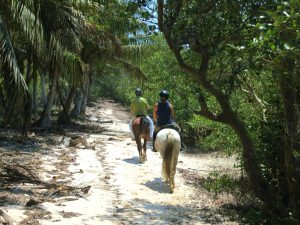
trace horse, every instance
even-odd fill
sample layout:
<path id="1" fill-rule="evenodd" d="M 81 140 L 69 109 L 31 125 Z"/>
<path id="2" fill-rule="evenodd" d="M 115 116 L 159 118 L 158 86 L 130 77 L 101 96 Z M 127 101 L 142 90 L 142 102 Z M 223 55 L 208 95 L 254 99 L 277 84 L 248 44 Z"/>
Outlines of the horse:
<path id="1" fill-rule="evenodd" d="M 163 161 L 162 164 L 162 175 L 166 182 L 168 182 L 170 187 L 170 193 L 174 193 L 175 184 L 174 177 L 175 177 L 177 162 L 178 162 L 178 158 L 181 146 L 181 139 L 179 134 L 176 130 L 168 128 L 167 128 L 158 132 L 156 137 L 155 146 L 156 149 L 160 154 Z"/>
<path id="2" fill-rule="evenodd" d="M 143 116 L 138 116 L 133 120 L 132 125 L 132 130 L 134 135 L 138 150 L 139 154 L 139 161 L 140 163 L 144 163 L 147 159 L 147 153 L 146 155 L 147 145 L 147 141 L 151 140 L 150 139 L 150 121 L 146 118 Z M 144 142 L 142 146 L 142 140 L 140 139 L 144 139 Z"/>

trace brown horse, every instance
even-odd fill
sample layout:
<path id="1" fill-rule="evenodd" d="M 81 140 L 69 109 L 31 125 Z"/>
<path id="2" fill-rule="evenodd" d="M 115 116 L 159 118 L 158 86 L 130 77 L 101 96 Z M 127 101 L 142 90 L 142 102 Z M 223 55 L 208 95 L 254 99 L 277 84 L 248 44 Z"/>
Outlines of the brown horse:
<path id="1" fill-rule="evenodd" d="M 146 151 L 147 149 L 147 141 L 151 140 L 150 139 L 150 121 L 143 116 L 139 116 L 135 118 L 132 123 L 132 130 L 136 141 L 139 154 L 139 161 L 140 163 L 144 163 L 147 159 Z M 140 139 L 144 139 L 144 142 L 142 146 L 142 140 Z"/>

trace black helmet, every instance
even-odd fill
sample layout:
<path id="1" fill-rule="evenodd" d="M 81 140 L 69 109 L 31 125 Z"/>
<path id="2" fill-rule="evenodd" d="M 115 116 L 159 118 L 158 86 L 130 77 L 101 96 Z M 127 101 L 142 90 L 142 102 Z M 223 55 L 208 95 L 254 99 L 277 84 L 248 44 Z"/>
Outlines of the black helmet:
<path id="1" fill-rule="evenodd" d="M 167 100 L 169 97 L 169 92 L 166 90 L 161 90 L 161 93 L 160 91 L 159 95 L 162 99 L 164 96 Z"/>
<path id="2" fill-rule="evenodd" d="M 142 90 L 140 88 L 136 88 L 135 91 L 136 96 L 142 96 Z"/>

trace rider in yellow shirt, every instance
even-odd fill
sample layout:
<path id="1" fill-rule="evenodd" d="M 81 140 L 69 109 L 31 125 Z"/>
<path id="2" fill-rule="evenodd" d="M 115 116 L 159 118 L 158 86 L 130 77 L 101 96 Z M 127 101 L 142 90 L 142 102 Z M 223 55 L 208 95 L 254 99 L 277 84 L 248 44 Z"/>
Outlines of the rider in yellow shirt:
<path id="1" fill-rule="evenodd" d="M 131 105 L 131 113 L 135 116 L 147 116 L 148 114 L 147 112 L 149 108 L 149 105 L 146 99 L 142 97 L 141 98 L 142 93 L 141 89 L 137 88 L 135 91 L 136 95 L 136 98 L 132 100 Z"/>
<path id="2" fill-rule="evenodd" d="M 150 124 L 150 136 L 152 139 L 154 128 L 154 124 L 148 114 L 149 105 L 146 99 L 142 97 L 142 91 L 140 88 L 136 88 L 135 92 L 136 96 L 132 101 L 130 106 L 131 112 L 134 116 L 134 117 L 143 116 L 149 120 Z M 130 128 L 132 134 L 132 120 L 130 123 Z"/>

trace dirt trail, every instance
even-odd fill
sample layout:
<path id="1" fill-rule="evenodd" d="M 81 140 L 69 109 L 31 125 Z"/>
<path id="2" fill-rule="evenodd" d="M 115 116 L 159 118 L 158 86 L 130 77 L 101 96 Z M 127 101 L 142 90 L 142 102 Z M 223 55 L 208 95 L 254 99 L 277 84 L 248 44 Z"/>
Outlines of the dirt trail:
<path id="1" fill-rule="evenodd" d="M 190 224 L 234 224 L 236 223 L 225 222 L 216 215 L 210 215 L 210 203 L 215 201 L 212 196 L 203 191 L 197 189 L 187 183 L 183 175 L 183 171 L 194 171 L 198 174 L 203 175 L 215 170 L 229 170 L 233 169 L 235 161 L 231 158 L 225 160 L 212 154 L 204 155 L 191 155 L 183 153 L 180 155 L 177 173 L 175 180 L 177 186 L 174 194 L 169 194 L 168 186 L 161 180 L 161 161 L 159 154 L 148 151 L 148 162 L 139 165 L 135 143 L 131 141 L 128 126 L 130 116 L 126 109 L 115 103 L 108 101 L 100 101 L 97 105 L 98 107 L 88 108 L 89 121 L 104 128 L 104 132 L 97 134 L 91 131 L 87 139 L 88 143 L 93 147 L 67 147 L 68 139 L 61 139 L 60 145 L 45 154 L 41 155 L 40 177 L 46 180 L 56 179 L 77 187 L 90 185 L 91 187 L 87 195 L 71 197 L 67 196 L 61 196 L 52 201 L 42 203 L 36 208 L 29 210 L 21 206 L 3 208 L 17 224 L 29 217 L 33 217 L 28 224 L 106 224 Z M 110 119 L 114 123 L 109 123 Z"/>

